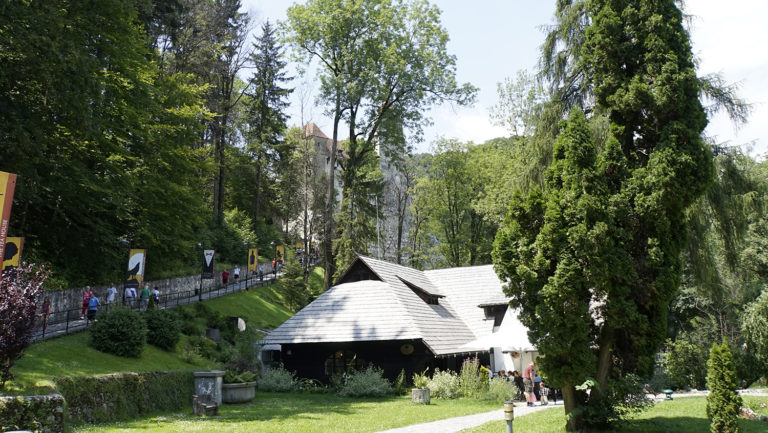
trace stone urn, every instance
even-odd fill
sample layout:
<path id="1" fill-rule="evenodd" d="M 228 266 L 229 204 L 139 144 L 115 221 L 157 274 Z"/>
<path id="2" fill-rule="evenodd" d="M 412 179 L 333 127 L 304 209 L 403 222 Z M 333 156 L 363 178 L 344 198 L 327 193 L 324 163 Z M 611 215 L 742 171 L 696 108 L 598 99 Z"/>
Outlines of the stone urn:
<path id="1" fill-rule="evenodd" d="M 257 381 L 250 382 L 222 384 L 222 401 L 225 403 L 244 403 L 252 400 L 255 396 L 255 392 Z"/>
<path id="2" fill-rule="evenodd" d="M 430 404 L 430 392 L 429 388 L 412 388 L 412 402 L 417 403 L 426 404 Z"/>

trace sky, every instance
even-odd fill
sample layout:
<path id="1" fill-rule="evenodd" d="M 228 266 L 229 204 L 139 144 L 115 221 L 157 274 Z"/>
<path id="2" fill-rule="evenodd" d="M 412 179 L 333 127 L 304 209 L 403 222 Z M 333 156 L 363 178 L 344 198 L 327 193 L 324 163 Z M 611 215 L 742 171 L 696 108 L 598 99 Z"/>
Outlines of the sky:
<path id="1" fill-rule="evenodd" d="M 555 1 L 489 0 L 432 0 L 443 12 L 441 21 L 451 38 L 448 47 L 449 54 L 456 55 L 457 82 L 469 82 L 480 89 L 474 107 L 460 107 L 448 105 L 434 107 L 427 112 L 434 124 L 425 129 L 424 142 L 415 145 L 417 151 L 429 151 L 432 142 L 441 137 L 481 143 L 491 138 L 510 135 L 505 129 L 492 125 L 488 111 L 497 101 L 497 84 L 507 77 L 514 77 L 518 70 L 536 71 L 539 49 L 544 39 L 543 27 L 552 24 Z M 739 95 L 753 106 L 747 124 L 737 127 L 723 114 L 712 116 L 705 133 L 721 145 L 740 146 L 754 156 L 763 159 L 768 151 L 768 26 L 768 0 L 685 0 L 685 13 L 691 15 L 690 28 L 694 55 L 699 59 L 699 76 L 720 72 L 726 82 L 739 84 Z M 257 30 L 266 18 L 273 22 L 285 19 L 287 8 L 295 2 L 291 0 L 242 0 L 244 10 L 251 13 Z M 303 117 L 314 121 L 329 136 L 332 131 L 332 121 L 322 116 L 323 109 L 310 102 Z M 289 124 L 300 124 L 301 114 L 298 91 L 292 95 Z M 314 101 L 311 89 L 317 86 L 310 77 L 305 85 Z M 297 80 L 291 85 L 298 86 L 302 83 Z"/>

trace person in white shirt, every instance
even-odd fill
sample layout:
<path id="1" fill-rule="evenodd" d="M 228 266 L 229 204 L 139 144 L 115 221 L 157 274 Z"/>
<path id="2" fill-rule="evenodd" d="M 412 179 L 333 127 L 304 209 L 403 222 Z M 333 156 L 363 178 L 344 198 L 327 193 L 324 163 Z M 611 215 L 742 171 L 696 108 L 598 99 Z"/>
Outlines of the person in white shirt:
<path id="1" fill-rule="evenodd" d="M 110 285 L 106 290 L 106 308 L 108 312 L 111 306 L 115 301 L 117 290 L 114 284 L 115 283 L 110 283 Z"/>
<path id="2" fill-rule="evenodd" d="M 132 287 L 128 287 L 125 291 L 125 303 L 129 308 L 133 308 L 135 300 L 137 296 L 136 290 Z"/>

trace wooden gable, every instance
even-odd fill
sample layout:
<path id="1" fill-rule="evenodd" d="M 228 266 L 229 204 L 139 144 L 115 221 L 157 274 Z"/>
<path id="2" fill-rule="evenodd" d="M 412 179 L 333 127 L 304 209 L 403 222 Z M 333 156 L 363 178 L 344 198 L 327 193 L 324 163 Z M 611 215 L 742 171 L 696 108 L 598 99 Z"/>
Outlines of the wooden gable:
<path id="1" fill-rule="evenodd" d="M 336 285 L 353 282 L 370 280 L 379 281 L 383 281 L 365 262 L 357 258 L 344 274 L 339 279 L 336 283 Z"/>

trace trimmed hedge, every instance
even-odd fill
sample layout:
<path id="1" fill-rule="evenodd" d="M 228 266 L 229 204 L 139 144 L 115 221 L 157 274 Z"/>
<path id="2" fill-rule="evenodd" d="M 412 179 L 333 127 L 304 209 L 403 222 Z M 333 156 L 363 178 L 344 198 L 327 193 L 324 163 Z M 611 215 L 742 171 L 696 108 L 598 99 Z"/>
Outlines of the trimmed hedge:
<path id="1" fill-rule="evenodd" d="M 121 373 L 90 377 L 58 377 L 54 379 L 57 389 L 66 399 L 71 420 L 74 424 L 111 422 L 131 419 L 143 414 L 165 411 L 174 411 L 190 406 L 194 388 L 194 379 L 192 371 Z"/>

